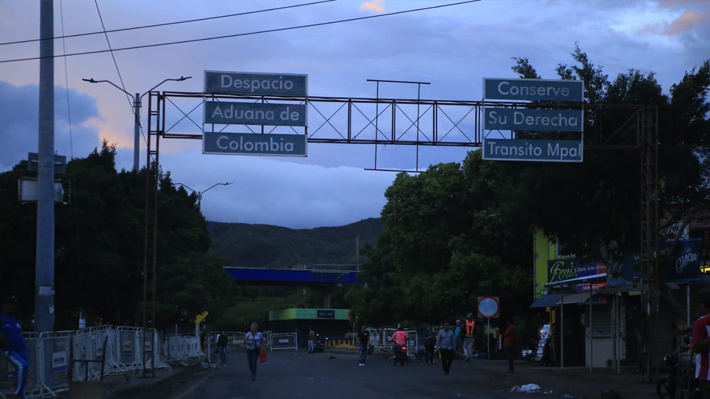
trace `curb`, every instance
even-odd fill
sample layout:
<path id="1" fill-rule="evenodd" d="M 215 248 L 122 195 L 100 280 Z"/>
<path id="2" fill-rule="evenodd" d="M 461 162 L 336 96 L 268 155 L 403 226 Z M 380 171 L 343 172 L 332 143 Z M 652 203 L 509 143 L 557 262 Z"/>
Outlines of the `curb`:
<path id="1" fill-rule="evenodd" d="M 195 363 L 170 374 L 170 375 L 164 378 L 154 377 L 156 378 L 145 378 L 149 381 L 145 384 L 138 384 L 134 386 L 117 386 L 109 388 L 105 398 L 109 399 L 152 399 L 166 397 L 170 392 L 174 390 L 176 384 L 180 383 L 184 380 L 189 379 L 193 374 L 202 369 L 201 363 Z"/>

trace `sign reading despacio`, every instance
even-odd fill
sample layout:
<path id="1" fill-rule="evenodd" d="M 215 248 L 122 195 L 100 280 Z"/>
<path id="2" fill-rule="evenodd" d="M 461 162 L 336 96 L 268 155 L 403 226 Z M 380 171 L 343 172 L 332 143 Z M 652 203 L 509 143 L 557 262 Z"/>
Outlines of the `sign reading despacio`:
<path id="1" fill-rule="evenodd" d="M 208 94 L 226 94 L 259 95 L 300 96 L 307 96 L 307 80 L 308 75 L 296 74 L 278 74 L 231 72 L 205 71 L 205 88 L 204 92 Z"/>

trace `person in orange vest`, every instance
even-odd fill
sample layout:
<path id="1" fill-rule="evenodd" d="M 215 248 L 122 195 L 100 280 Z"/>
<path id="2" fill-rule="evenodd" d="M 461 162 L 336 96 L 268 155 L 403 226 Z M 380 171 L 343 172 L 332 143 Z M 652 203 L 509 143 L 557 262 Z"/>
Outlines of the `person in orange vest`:
<path id="1" fill-rule="evenodd" d="M 475 322 L 473 319 L 473 313 L 468 313 L 465 320 L 464 329 L 465 327 L 464 333 L 463 350 L 464 354 L 465 362 L 469 361 L 474 352 L 474 343 L 475 345 L 474 330 Z"/>

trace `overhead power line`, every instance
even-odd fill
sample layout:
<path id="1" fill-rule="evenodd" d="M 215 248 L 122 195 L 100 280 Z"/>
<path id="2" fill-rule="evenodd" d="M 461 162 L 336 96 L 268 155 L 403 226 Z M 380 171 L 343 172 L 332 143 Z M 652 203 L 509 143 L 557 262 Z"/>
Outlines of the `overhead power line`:
<path id="1" fill-rule="evenodd" d="M 429 10 L 454 6 L 477 2 L 482 0 L 468 0 L 458 2 L 407 10 L 361 17 L 345 19 L 301 25 L 250 32 L 194 39 L 133 46 L 113 49 L 114 52 L 167 46 L 174 45 L 208 41 L 270 33 L 317 27 L 384 17 L 424 11 Z M 0 63 L 20 62 L 25 61 L 38 60 L 44 58 L 49 58 L 68 57 L 97 54 L 108 52 L 111 50 L 96 50 L 92 51 L 81 52 L 59 55 L 55 55 L 52 57 L 33 57 L 1 60 Z"/>
<path id="2" fill-rule="evenodd" d="M 96 35 L 100 35 L 108 33 L 124 32 L 126 31 L 146 29 L 183 24 L 213 20 L 254 14 L 281 10 L 332 2 L 336 0 L 323 0 L 314 2 L 258 10 L 238 13 L 230 14 L 194 19 L 169 22 L 156 24 L 146 25 L 93 32 L 82 33 L 55 37 L 52 39 L 61 39 L 72 38 Z M 23 40 L 0 43 L 0 46 L 38 42 L 41 39 L 27 39 Z"/>

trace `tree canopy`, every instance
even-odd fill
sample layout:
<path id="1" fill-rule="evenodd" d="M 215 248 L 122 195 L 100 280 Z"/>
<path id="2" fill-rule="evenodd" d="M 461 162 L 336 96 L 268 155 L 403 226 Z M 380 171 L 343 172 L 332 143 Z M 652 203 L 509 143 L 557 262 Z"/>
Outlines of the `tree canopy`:
<path id="1" fill-rule="evenodd" d="M 455 163 L 434 165 L 420 175 L 400 174 L 386 193 L 387 202 L 382 211 L 382 218 L 387 228 L 375 245 L 368 248 L 369 262 L 364 265 L 362 278 L 368 283 L 367 289 L 349 293 L 358 313 L 372 324 L 406 321 L 435 322 L 453 319 L 475 311 L 477 296 L 498 295 L 510 315 L 524 315 L 532 299 L 533 233 L 537 228 L 581 260 L 605 262 L 602 247 L 612 242 L 634 251 L 639 251 L 641 218 L 641 155 L 633 112 L 641 105 L 657 108 L 659 190 L 655 194 L 660 213 L 671 224 L 687 216 L 690 209 L 707 211 L 709 192 L 710 104 L 707 96 L 710 85 L 710 60 L 689 71 L 665 95 L 654 74 L 631 69 L 611 79 L 576 45 L 572 65 L 559 64 L 555 71 L 560 79 L 583 79 L 585 91 L 585 147 L 583 163 L 494 162 L 481 160 L 480 151 L 472 151 L 462 164 Z M 542 79 L 527 58 L 514 58 L 513 70 L 522 78 Z M 549 132 L 515 132 L 518 138 L 580 138 L 579 133 Z M 599 145 L 600 135 L 605 145 Z"/>
<path id="2" fill-rule="evenodd" d="M 145 172 L 115 171 L 115 147 L 105 142 L 101 149 L 97 149 L 88 156 L 71 160 L 62 178 L 70 194 L 68 203 L 55 205 L 55 329 L 75 328 L 81 311 L 88 325 L 102 324 L 140 325 L 142 318 L 140 311 L 143 299 Z M 158 251 L 159 255 L 157 305 L 159 316 L 158 327 L 171 326 L 178 321 L 191 319 L 200 311 L 221 309 L 229 299 L 229 281 L 224 279 L 221 262 L 207 254 L 210 242 L 206 221 L 196 206 L 196 196 L 173 186 L 168 172 L 160 175 L 159 192 Z M 0 291 L 4 297 L 13 295 L 19 298 L 24 316 L 32 315 L 34 299 L 36 208 L 34 203 L 21 204 L 17 198 L 18 178 L 34 175 L 27 171 L 27 162 L 23 161 L 8 172 L 0 174 L 0 249 L 9 267 L 0 268 Z"/>

